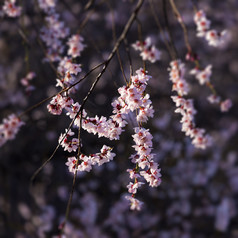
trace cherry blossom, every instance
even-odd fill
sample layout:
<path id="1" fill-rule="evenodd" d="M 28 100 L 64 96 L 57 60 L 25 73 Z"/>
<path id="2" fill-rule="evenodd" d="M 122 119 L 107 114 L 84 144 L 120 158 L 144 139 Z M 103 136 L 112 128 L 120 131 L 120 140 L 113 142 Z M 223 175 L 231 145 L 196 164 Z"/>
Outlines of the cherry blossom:
<path id="1" fill-rule="evenodd" d="M 132 210 L 136 210 L 140 211 L 142 207 L 143 204 L 144 203 L 133 197 L 127 196 L 126 196 L 125 198 L 130 201 L 130 209 Z"/>
<path id="2" fill-rule="evenodd" d="M 22 8 L 18 6 L 15 5 L 16 1 L 17 0 L 5 0 L 3 7 L 3 10 L 6 15 L 13 18 L 16 17 L 20 16 L 21 14 L 21 12 Z"/>
<path id="3" fill-rule="evenodd" d="M 6 118 L 4 118 L 2 124 L 0 124 L 0 147 L 5 144 L 8 140 L 12 140 L 15 139 L 16 135 L 18 132 L 21 126 L 25 124 L 25 123 L 21 121 L 19 117 L 18 118 L 15 114 L 11 114 Z"/>
<path id="4" fill-rule="evenodd" d="M 176 108 L 175 112 L 181 114 L 182 118 L 180 122 L 182 123 L 182 131 L 185 132 L 186 136 L 188 136 L 192 139 L 192 143 L 195 147 L 203 149 L 207 148 L 211 144 L 212 140 L 210 136 L 205 134 L 205 130 L 204 129 L 196 128 L 196 126 L 194 122 L 194 116 L 196 113 L 196 111 L 193 104 L 193 100 L 183 98 L 183 94 L 184 95 L 188 94 L 186 90 L 185 93 L 179 88 L 173 86 L 173 90 L 178 92 L 178 96 L 171 96 L 172 99 L 175 103 L 177 108 Z M 170 64 L 171 68 L 169 69 L 170 73 L 170 79 L 172 82 L 181 80 L 180 77 L 181 77 L 185 74 L 184 64 L 181 63 L 180 60 L 176 60 L 178 61 L 172 61 Z M 209 77 L 210 71 L 210 66 L 208 66 L 206 71 Z M 207 76 L 205 73 L 204 78 L 208 77 Z M 185 82 L 186 82 L 184 78 L 183 80 Z"/>
<path id="5" fill-rule="evenodd" d="M 20 80 L 21 84 L 25 87 L 25 91 L 28 92 L 30 92 L 36 89 L 35 88 L 32 84 L 31 86 L 30 82 L 31 80 L 36 77 L 36 76 L 35 72 L 29 72 L 25 77 Z"/>
<path id="6" fill-rule="evenodd" d="M 153 45 L 152 44 L 150 36 L 149 38 L 148 36 L 144 42 L 136 41 L 136 43 L 132 44 L 132 47 L 136 50 L 141 52 L 140 55 L 141 56 L 143 60 L 147 60 L 151 62 L 152 63 L 156 62 L 156 61 L 160 60 L 161 52 Z"/>
<path id="7" fill-rule="evenodd" d="M 227 100 L 222 101 L 220 105 L 220 108 L 222 112 L 227 112 L 232 106 L 232 101 L 229 99 L 225 99 Z"/>
<path id="8" fill-rule="evenodd" d="M 197 11 L 194 17 L 194 21 L 195 21 L 197 28 L 197 36 L 199 37 L 203 37 L 207 40 L 209 45 L 216 47 L 220 46 L 221 45 L 225 42 L 226 32 L 227 31 L 217 32 L 216 30 L 212 29 L 210 31 L 210 24 L 211 24 L 210 20 L 208 20 L 203 10 L 198 10 L 200 11 Z"/>
<path id="9" fill-rule="evenodd" d="M 190 74 L 194 74 L 196 78 L 199 82 L 202 86 L 203 85 L 210 82 L 210 78 L 212 73 L 212 65 L 209 65 L 203 70 L 196 69 L 196 68 L 190 71 Z"/>
<path id="10" fill-rule="evenodd" d="M 77 57 L 81 55 L 81 53 L 85 47 L 86 45 L 82 43 L 84 39 L 83 38 L 83 37 L 77 34 L 77 35 L 70 36 L 72 37 L 69 39 L 67 44 L 69 45 L 68 54 L 69 55 L 73 57 L 73 58 Z"/>

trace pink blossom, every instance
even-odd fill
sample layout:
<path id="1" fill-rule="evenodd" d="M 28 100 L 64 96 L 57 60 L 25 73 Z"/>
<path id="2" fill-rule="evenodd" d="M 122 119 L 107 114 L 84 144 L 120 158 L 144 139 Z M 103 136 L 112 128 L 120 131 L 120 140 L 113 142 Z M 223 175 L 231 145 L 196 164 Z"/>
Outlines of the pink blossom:
<path id="1" fill-rule="evenodd" d="M 84 39 L 83 38 L 83 37 L 77 34 L 70 37 L 72 38 L 69 39 L 67 44 L 69 45 L 68 54 L 69 55 L 73 57 L 73 58 L 77 57 L 81 55 L 81 53 L 85 47 L 85 46 L 87 46 L 82 43 Z"/>
<path id="2" fill-rule="evenodd" d="M 161 52 L 153 45 L 152 44 L 150 36 L 149 38 L 148 36 L 144 42 L 136 41 L 136 43 L 132 44 L 132 47 L 136 50 L 141 52 L 140 55 L 141 56 L 143 60 L 147 60 L 153 63 L 159 60 L 160 58 Z"/>
<path id="3" fill-rule="evenodd" d="M 229 111 L 229 110 L 232 106 L 232 101 L 229 99 L 225 99 L 227 100 L 222 101 L 220 105 L 220 108 L 222 112 L 226 112 Z"/>
<path id="4" fill-rule="evenodd" d="M 125 196 L 126 199 L 130 201 L 130 209 L 133 210 L 141 210 L 141 208 L 143 204 L 144 203 L 135 198 L 130 196 Z"/>
<path id="5" fill-rule="evenodd" d="M 7 16 L 12 17 L 12 18 L 17 17 L 21 15 L 21 12 L 22 8 L 18 6 L 15 5 L 16 0 L 5 0 L 3 7 L 3 10 Z"/>
<path id="6" fill-rule="evenodd" d="M 0 124 L 0 147 L 4 144 L 9 140 L 13 140 L 18 132 L 21 126 L 24 125 L 24 122 L 21 121 L 20 118 L 15 115 L 16 114 L 12 114 L 5 118 L 4 117 L 2 124 Z"/>

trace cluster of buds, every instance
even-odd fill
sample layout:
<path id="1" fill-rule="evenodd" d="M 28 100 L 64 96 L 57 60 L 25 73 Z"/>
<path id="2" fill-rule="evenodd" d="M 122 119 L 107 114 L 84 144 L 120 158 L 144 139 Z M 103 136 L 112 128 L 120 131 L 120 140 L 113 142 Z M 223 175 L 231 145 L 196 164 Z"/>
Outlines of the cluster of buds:
<path id="1" fill-rule="evenodd" d="M 160 58 L 161 53 L 153 44 L 152 46 L 151 38 L 149 37 L 147 37 L 145 41 L 141 42 L 142 41 L 136 41 L 136 43 L 132 44 L 132 46 L 135 50 L 140 51 L 140 56 L 141 56 L 143 60 L 147 60 L 153 63 L 159 60 Z"/>
<path id="2" fill-rule="evenodd" d="M 193 100 L 189 99 L 185 99 L 183 96 L 187 94 L 188 90 L 187 91 L 188 86 L 185 87 L 186 90 L 184 92 L 184 86 L 182 88 L 181 84 L 184 85 L 187 85 L 186 81 L 184 78 L 183 79 L 185 70 L 184 69 L 184 64 L 181 63 L 180 60 L 175 60 L 170 63 L 170 69 L 169 67 L 170 75 L 170 80 L 174 83 L 172 84 L 176 83 L 175 87 L 173 85 L 173 90 L 177 92 L 179 96 L 173 96 L 171 97 L 172 99 L 175 103 L 177 108 L 174 112 L 179 113 L 183 116 L 180 122 L 182 123 L 182 131 L 185 132 L 186 136 L 189 136 L 192 140 L 192 144 L 197 148 L 205 149 L 206 148 L 211 144 L 211 138 L 210 136 L 205 134 L 205 130 L 200 128 L 197 128 L 194 122 L 194 116 L 196 113 L 196 111 L 193 104 Z M 177 85 L 180 85 L 179 87 Z"/>
<path id="3" fill-rule="evenodd" d="M 208 44 L 215 47 L 219 46 L 224 43 L 226 32 L 226 31 L 219 32 L 213 29 L 210 29 L 210 24 L 211 24 L 210 20 L 208 20 L 203 10 L 198 10 L 200 11 L 197 11 L 194 17 L 194 20 L 196 24 L 197 28 L 197 36 L 200 37 L 205 37 L 205 38 L 208 42 Z"/>
<path id="4" fill-rule="evenodd" d="M 24 121 L 23 123 L 15 114 L 12 114 L 8 116 L 8 118 L 3 119 L 3 123 L 1 124 L 0 125 L 0 147 L 5 144 L 8 140 L 13 140 L 18 132 L 21 126 L 24 125 Z"/>

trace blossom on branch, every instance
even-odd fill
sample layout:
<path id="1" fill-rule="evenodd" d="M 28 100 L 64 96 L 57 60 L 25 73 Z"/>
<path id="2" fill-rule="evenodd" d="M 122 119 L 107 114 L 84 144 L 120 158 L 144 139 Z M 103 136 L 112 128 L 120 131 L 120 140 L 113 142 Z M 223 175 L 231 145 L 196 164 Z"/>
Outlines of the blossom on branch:
<path id="1" fill-rule="evenodd" d="M 19 117 L 18 118 L 15 114 L 11 114 L 6 118 L 4 118 L 2 124 L 0 124 L 0 147 L 5 144 L 8 140 L 13 140 L 18 132 L 21 126 L 24 125 L 24 122 L 21 121 Z"/>
<path id="2" fill-rule="evenodd" d="M 156 61 L 160 60 L 161 53 L 153 44 L 152 46 L 151 38 L 149 37 L 147 37 L 145 41 L 141 42 L 140 41 L 136 41 L 136 43 L 132 44 L 132 46 L 135 50 L 140 51 L 140 56 L 141 56 L 143 60 L 147 60 L 151 62 L 152 63 L 156 62 Z"/>

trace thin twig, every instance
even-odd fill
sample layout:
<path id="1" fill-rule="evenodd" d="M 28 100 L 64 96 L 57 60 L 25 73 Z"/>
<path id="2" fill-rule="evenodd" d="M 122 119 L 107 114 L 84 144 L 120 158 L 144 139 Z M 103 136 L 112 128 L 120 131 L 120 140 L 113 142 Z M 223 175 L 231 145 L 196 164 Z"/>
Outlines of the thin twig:
<path id="1" fill-rule="evenodd" d="M 110 9 L 112 18 L 112 33 L 114 41 L 116 42 L 117 37 L 116 34 L 115 19 L 113 10 L 109 2 L 107 1 L 109 9 Z M 126 77 L 124 69 L 122 63 L 119 51 L 119 50 L 118 48 L 116 52 L 118 60 L 122 74 L 124 79 L 127 84 L 128 82 L 128 81 Z"/>
<path id="2" fill-rule="evenodd" d="M 69 198 L 66 209 L 64 223 L 63 221 L 63 226 L 61 232 L 62 233 L 63 233 L 64 227 L 68 218 L 72 201 L 74 191 L 75 187 L 76 179 L 78 170 L 77 169 L 77 168 L 79 164 L 79 160 L 81 153 L 81 136 L 82 120 L 82 115 L 83 111 L 81 106 L 80 118 L 80 122 L 78 134 L 79 145 L 78 149 L 77 158 L 75 166 L 76 169 L 74 174 L 72 186 Z"/>
<path id="3" fill-rule="evenodd" d="M 88 72 L 79 80 L 70 86 L 64 89 L 63 89 L 55 94 L 41 101 L 27 109 L 25 111 L 18 115 L 19 118 L 28 113 L 42 104 L 47 101 L 51 99 L 57 95 L 58 94 L 60 94 L 69 90 L 75 86 L 80 83 L 85 79 L 95 70 L 101 66 L 105 64 L 103 63 L 105 62 L 101 63 L 95 66 Z"/>
<path id="4" fill-rule="evenodd" d="M 187 49 L 189 53 L 192 53 L 192 50 L 189 42 L 187 29 L 181 16 L 175 4 L 174 0 L 170 0 L 170 4 L 176 17 L 177 17 L 178 21 L 180 24 L 183 30 L 184 35 L 184 39 Z"/>
<path id="5" fill-rule="evenodd" d="M 130 67 L 130 78 L 133 74 L 133 70 L 132 61 L 131 57 L 130 50 L 127 39 L 125 37 L 124 42 L 125 47 L 127 54 L 128 58 Z"/>
<path id="6" fill-rule="evenodd" d="M 155 20 L 155 22 L 159 29 L 160 33 L 162 37 L 162 39 L 168 51 L 171 58 L 176 57 L 174 56 L 173 55 L 173 51 L 170 46 L 167 39 L 166 40 L 166 35 L 165 37 L 164 31 L 159 20 L 158 15 L 155 11 L 155 7 L 153 1 L 154 0 L 149 0 L 151 11 L 153 16 Z"/>
<path id="7" fill-rule="evenodd" d="M 172 33 L 170 29 L 167 13 L 167 8 L 166 1 L 168 0 L 163 0 L 163 10 L 165 22 L 165 27 L 168 33 L 169 39 L 169 41 L 174 53 L 173 54 L 173 58 L 171 59 L 176 60 L 174 59 L 178 58 L 178 54 L 174 43 Z"/>
<path id="8" fill-rule="evenodd" d="M 67 133 L 72 126 L 76 118 L 83 109 L 84 106 L 92 92 L 96 86 L 96 85 L 104 73 L 111 60 L 115 54 L 121 43 L 125 38 L 129 30 L 137 15 L 139 10 L 143 4 L 144 0 L 139 0 L 136 7 L 128 21 L 123 31 L 115 44 L 113 49 L 105 62 L 104 62 L 99 65 L 104 65 L 102 70 L 98 75 L 96 78 L 87 94 L 82 103 L 79 111 L 76 115 L 75 117 L 70 124 L 65 135 L 65 137 Z M 62 138 L 62 139 L 58 144 L 52 155 L 43 164 L 33 175 L 31 179 L 32 182 L 38 174 L 50 160 L 51 160 L 58 149 L 60 145 L 64 138 Z M 71 88 L 73 87 L 87 77 L 86 74 L 82 79 L 77 82 L 69 87 L 58 93 L 61 93 L 67 91 Z M 89 71 L 92 72 L 92 71 L 93 70 Z"/>

